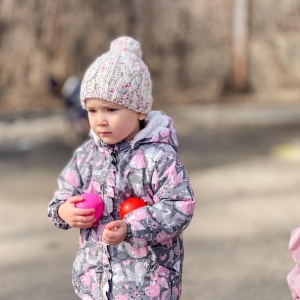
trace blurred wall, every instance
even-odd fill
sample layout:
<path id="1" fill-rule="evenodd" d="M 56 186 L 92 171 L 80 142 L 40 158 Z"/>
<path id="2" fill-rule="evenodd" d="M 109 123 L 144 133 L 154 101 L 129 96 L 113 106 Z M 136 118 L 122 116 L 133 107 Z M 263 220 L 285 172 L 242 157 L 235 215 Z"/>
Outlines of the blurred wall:
<path id="1" fill-rule="evenodd" d="M 196 102 L 219 101 L 223 95 L 230 95 L 232 28 L 232 14 L 235 0 L 186 1 L 178 0 L 82 0 L 0 0 L 0 111 L 6 108 L 23 109 L 32 104 L 36 107 L 48 105 L 47 77 L 51 74 L 62 79 L 71 75 L 82 75 L 89 64 L 99 55 L 108 50 L 110 41 L 121 35 L 132 35 L 141 42 L 145 60 L 152 74 L 155 95 L 161 102 Z M 300 78 L 300 10 L 298 0 L 250 0 L 249 5 L 249 34 L 247 48 L 247 92 L 263 99 L 274 99 L 280 95 L 291 98 L 298 98 Z"/>
<path id="2" fill-rule="evenodd" d="M 276 1 L 268 0 L 252 0 L 251 7 L 249 55 L 250 66 L 249 71 L 250 83 L 256 93 L 271 93 L 275 98 L 277 93 L 282 91 L 293 93 L 299 98 L 300 94 L 299 85 L 300 87 L 300 2 L 297 0 L 280 0 Z"/>

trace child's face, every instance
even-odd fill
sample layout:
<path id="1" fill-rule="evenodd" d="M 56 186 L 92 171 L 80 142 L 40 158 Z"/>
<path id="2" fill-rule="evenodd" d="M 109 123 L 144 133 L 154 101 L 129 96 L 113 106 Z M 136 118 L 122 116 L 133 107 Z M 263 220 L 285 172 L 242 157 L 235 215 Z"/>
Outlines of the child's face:
<path id="1" fill-rule="evenodd" d="M 88 113 L 88 117 L 91 128 L 96 135 L 104 142 L 107 144 L 115 144 L 123 140 L 132 140 L 135 135 L 139 132 L 140 128 L 140 121 L 144 119 L 145 115 L 126 108 L 117 104 L 101 99 L 91 98 L 93 99 L 86 99 L 86 109 Z"/>

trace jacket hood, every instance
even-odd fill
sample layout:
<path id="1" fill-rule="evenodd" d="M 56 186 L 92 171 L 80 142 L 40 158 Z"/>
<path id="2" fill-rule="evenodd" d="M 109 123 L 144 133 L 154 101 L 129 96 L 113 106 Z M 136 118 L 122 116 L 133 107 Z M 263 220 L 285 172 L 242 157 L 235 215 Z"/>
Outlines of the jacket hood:
<path id="1" fill-rule="evenodd" d="M 172 118 L 164 113 L 159 111 L 151 111 L 147 116 L 145 120 L 146 124 L 145 128 L 139 131 L 132 141 L 130 141 L 131 148 L 135 148 L 136 145 L 148 143 L 163 143 L 171 145 L 177 152 L 178 145 L 178 141 L 177 137 Z M 100 144 L 106 146 L 91 129 L 91 134 L 96 144 Z M 111 145 L 106 145 L 110 148 L 111 148 Z"/>

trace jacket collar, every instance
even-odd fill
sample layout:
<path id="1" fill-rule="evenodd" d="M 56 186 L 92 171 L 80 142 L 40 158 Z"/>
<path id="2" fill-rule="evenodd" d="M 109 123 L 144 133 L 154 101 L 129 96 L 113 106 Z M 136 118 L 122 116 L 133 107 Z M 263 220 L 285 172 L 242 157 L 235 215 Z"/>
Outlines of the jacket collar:
<path id="1" fill-rule="evenodd" d="M 105 143 L 94 133 L 92 129 L 90 131 L 90 135 L 93 139 L 96 145 L 99 145 L 111 151 L 123 150 L 129 147 L 133 149 L 136 145 L 142 142 L 161 142 L 169 144 L 176 149 L 178 145 L 178 142 L 175 130 L 173 126 L 173 123 L 171 118 L 165 114 L 159 111 L 151 111 L 146 118 L 146 126 L 136 134 L 132 141 L 122 141 L 116 144 L 111 145 Z M 163 135 L 163 139 L 159 138 Z"/>

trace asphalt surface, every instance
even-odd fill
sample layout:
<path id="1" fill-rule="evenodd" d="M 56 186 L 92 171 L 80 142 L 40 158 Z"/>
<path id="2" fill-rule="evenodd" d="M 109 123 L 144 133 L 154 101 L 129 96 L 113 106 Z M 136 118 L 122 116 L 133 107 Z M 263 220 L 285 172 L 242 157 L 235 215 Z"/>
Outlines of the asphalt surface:
<path id="1" fill-rule="evenodd" d="M 209 300 L 213 299 L 232 300 L 285 300 L 292 299 L 286 283 L 286 275 L 294 265 L 287 249 L 291 230 L 299 224 L 300 168 L 300 104 L 270 106 L 249 104 L 196 107 L 174 107 L 167 110 L 174 118 L 180 141 L 180 155 L 189 173 L 196 197 L 196 210 L 192 223 L 185 232 L 185 261 L 182 300 Z M 47 300 L 54 299 L 69 300 L 76 299 L 71 284 L 71 267 L 78 245 L 78 230 L 64 231 L 53 227 L 47 219 L 47 205 L 52 197 L 58 174 L 69 159 L 74 148 L 66 146 L 63 136 L 63 121 L 60 115 L 48 117 L 0 121 L 1 216 L 0 221 L 0 300 L 13 299 Z"/>

